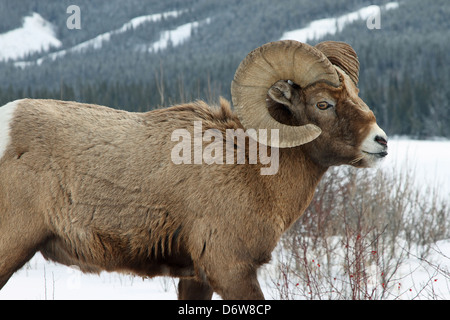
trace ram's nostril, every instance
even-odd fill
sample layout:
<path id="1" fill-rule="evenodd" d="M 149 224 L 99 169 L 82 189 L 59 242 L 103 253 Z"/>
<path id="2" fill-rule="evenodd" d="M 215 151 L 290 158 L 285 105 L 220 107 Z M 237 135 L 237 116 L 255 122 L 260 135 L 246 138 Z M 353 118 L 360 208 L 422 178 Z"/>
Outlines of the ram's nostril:
<path id="1" fill-rule="evenodd" d="M 378 143 L 384 146 L 387 146 L 387 140 L 384 138 L 378 135 L 377 135 L 374 140 Z"/>

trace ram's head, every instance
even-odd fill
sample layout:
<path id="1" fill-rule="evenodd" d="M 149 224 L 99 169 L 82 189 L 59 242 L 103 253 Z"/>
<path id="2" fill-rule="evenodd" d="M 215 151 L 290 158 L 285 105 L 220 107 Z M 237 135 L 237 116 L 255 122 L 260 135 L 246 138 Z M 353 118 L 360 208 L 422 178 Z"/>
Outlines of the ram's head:
<path id="1" fill-rule="evenodd" d="M 377 124 L 374 114 L 358 95 L 358 87 L 359 64 L 355 51 L 348 44 L 332 41 L 322 42 L 314 47 L 300 42 L 287 40 L 269 43 L 251 52 L 243 61 L 236 72 L 232 85 L 232 97 L 234 106 L 244 128 L 279 130 L 279 144 L 272 147 L 288 148 L 301 147 L 317 163 L 324 166 L 347 164 L 359 167 L 371 166 L 387 155 L 387 136 Z"/>

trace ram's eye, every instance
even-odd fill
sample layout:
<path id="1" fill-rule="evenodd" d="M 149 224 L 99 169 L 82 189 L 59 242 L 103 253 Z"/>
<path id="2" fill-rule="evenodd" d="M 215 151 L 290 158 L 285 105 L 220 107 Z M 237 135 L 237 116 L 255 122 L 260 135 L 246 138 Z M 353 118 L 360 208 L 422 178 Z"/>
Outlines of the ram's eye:
<path id="1" fill-rule="evenodd" d="M 325 101 L 320 101 L 322 102 L 319 102 L 316 104 L 317 108 L 321 109 L 322 110 L 328 109 L 329 108 L 333 106 L 334 105 L 332 105 Z"/>

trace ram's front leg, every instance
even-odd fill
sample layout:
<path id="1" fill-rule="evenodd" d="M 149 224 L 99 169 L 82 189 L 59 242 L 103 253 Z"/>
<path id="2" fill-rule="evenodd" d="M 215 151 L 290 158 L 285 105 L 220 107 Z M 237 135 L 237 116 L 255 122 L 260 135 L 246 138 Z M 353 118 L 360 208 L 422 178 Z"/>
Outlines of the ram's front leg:
<path id="1" fill-rule="evenodd" d="M 0 289 L 5 285 L 14 272 L 21 268 L 27 261 L 31 259 L 39 247 L 45 240 L 47 236 L 38 219 L 30 215 L 18 211 L 6 212 L 0 206 Z"/>
<path id="2" fill-rule="evenodd" d="M 180 279 L 178 286 L 178 300 L 210 300 L 213 294 L 213 290 L 209 284 L 205 282 L 201 282 L 195 279 Z"/>
<path id="3" fill-rule="evenodd" d="M 251 267 L 236 265 L 238 266 L 229 266 L 231 268 L 220 274 L 215 273 L 209 276 L 210 283 L 214 291 L 218 293 L 224 300 L 264 300 L 264 295 L 257 279 L 257 270 Z"/>

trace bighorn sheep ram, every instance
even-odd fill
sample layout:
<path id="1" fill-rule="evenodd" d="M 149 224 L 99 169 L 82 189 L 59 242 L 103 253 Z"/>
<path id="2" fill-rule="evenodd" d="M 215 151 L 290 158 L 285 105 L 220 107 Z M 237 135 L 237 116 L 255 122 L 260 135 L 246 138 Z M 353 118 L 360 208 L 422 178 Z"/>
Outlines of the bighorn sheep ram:
<path id="1" fill-rule="evenodd" d="M 0 287 L 39 250 L 45 258 L 67 265 L 75 265 L 85 272 L 115 271 L 132 273 L 146 277 L 168 275 L 179 278 L 179 299 L 210 298 L 215 291 L 224 299 L 264 299 L 257 278 L 257 269 L 271 259 L 271 254 L 283 232 L 303 213 L 311 201 L 316 186 L 329 166 L 347 164 L 359 167 L 370 167 L 387 154 L 387 137 L 377 124 L 373 113 L 357 94 L 359 63 L 355 52 L 347 43 L 327 41 L 314 46 L 293 41 L 277 41 L 262 46 L 252 51 L 241 63 L 232 82 L 231 90 L 235 113 L 223 98 L 217 108 L 198 102 L 141 113 L 131 113 L 100 106 L 61 101 L 24 99 L 11 102 L 0 108 Z M 225 134 L 227 129 L 269 129 L 279 133 L 278 143 L 258 144 L 258 148 L 266 147 L 268 152 L 278 152 L 279 167 L 276 174 L 261 175 L 262 163 L 228 164 L 175 164 L 171 157 L 175 143 L 171 135 L 177 128 L 193 134 L 193 121 L 201 121 L 203 132 L 212 129 Z M 254 137 L 248 133 L 247 142 Z M 205 138 L 202 145 L 209 145 Z"/>

